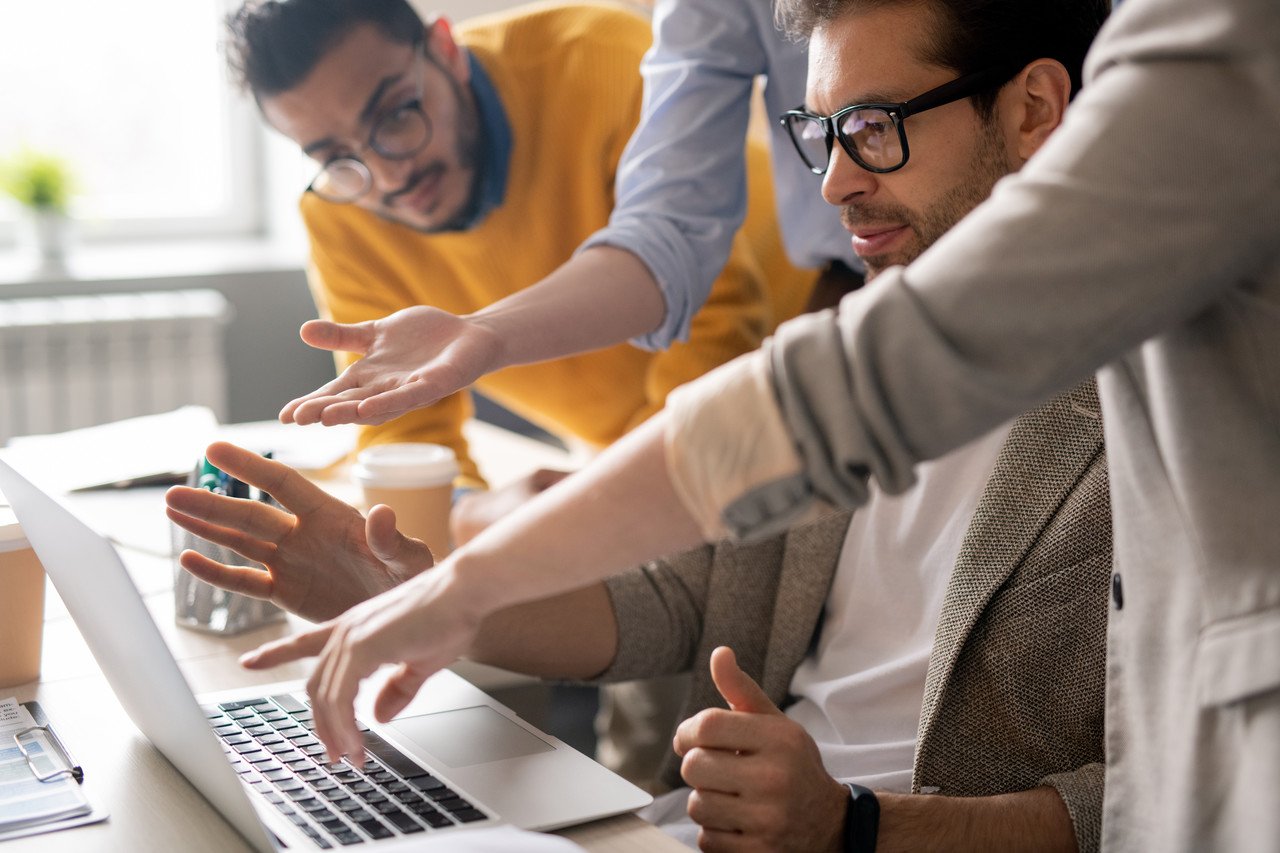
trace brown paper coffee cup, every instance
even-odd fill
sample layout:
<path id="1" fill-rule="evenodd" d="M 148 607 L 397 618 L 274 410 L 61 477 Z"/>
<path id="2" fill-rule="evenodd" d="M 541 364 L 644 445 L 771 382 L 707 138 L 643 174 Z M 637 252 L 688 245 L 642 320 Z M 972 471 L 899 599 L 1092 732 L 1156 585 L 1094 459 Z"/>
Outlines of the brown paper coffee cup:
<path id="1" fill-rule="evenodd" d="M 378 504 L 385 504 L 395 510 L 399 532 L 424 541 L 438 562 L 450 552 L 449 516 L 452 504 L 453 481 L 460 472 L 453 451 L 443 446 L 424 443 L 399 443 L 374 446 L 359 452 L 353 474 L 362 487 L 366 509 Z"/>
<path id="2" fill-rule="evenodd" d="M 6 509 L 0 509 L 0 626 L 0 688 L 34 681 L 39 678 L 40 668 L 44 610 L 45 574 L 38 559 L 23 535 L 12 513 Z"/>

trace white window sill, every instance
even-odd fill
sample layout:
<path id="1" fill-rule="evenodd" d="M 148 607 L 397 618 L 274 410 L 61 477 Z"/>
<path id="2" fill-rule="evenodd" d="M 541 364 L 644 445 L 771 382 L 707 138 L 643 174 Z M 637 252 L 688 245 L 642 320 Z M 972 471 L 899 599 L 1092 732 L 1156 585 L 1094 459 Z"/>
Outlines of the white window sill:
<path id="1" fill-rule="evenodd" d="M 301 270 L 306 264 L 306 247 L 300 244 L 254 238 L 140 242 L 75 245 L 65 265 L 59 268 L 42 268 L 30 254 L 15 250 L 0 250 L 0 286 L 104 282 L 230 274 Z"/>

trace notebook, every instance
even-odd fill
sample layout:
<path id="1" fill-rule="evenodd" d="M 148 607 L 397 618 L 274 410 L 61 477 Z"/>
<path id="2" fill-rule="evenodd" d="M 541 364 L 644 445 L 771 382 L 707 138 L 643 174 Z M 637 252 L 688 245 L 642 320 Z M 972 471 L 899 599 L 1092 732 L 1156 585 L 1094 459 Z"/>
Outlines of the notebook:
<path id="1" fill-rule="evenodd" d="M 410 847 L 428 835 L 510 823 L 524 829 L 553 829 L 629 811 L 648 805 L 652 797 L 557 739 L 535 728 L 471 684 L 447 670 L 432 677 L 409 707 L 388 725 L 371 721 L 369 690 L 357 701 L 369 755 L 368 774 L 357 774 L 351 765 L 326 766 L 308 727 L 309 710 L 301 683 L 287 683 L 194 697 L 112 545 L 0 459 L 0 487 L 119 700 L 137 726 L 257 851 L 272 851 L 286 846 L 307 849 L 377 846 L 379 851 Z"/>

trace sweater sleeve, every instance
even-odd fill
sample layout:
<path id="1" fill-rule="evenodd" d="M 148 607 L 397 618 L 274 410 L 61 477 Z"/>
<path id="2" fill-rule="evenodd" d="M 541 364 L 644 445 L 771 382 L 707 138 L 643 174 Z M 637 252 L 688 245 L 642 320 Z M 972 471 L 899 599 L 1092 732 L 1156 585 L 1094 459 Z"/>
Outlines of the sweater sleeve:
<path id="1" fill-rule="evenodd" d="M 607 682 L 651 677 L 686 671 L 692 666 L 701 639 L 714 547 L 704 546 L 666 560 L 655 561 L 607 580 L 606 586 L 617 621 L 618 649 L 614 660 L 598 679 Z"/>
<path id="2" fill-rule="evenodd" d="M 1056 789 L 1062 799 L 1070 816 L 1080 853 L 1094 853 L 1099 849 L 1105 774 L 1104 766 L 1099 763 L 1091 763 L 1071 772 L 1054 774 L 1040 781 Z"/>

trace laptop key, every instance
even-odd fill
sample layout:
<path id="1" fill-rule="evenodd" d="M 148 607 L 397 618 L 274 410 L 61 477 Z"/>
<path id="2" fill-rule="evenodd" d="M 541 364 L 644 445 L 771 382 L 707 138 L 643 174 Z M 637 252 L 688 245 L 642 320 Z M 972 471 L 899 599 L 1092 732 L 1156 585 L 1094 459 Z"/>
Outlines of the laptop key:
<path id="1" fill-rule="evenodd" d="M 471 808 L 454 814 L 462 823 L 468 823 L 486 819 L 487 815 L 477 809 Z"/>
<path id="2" fill-rule="evenodd" d="M 392 837 L 393 833 L 379 822 L 375 821 L 365 821 L 358 824 L 359 828 L 375 839 L 382 839 Z"/>
<path id="3" fill-rule="evenodd" d="M 346 830 L 340 832 L 334 833 L 334 839 L 344 846 L 361 843 L 365 840 L 352 830 Z"/>
<path id="4" fill-rule="evenodd" d="M 388 801 L 373 803 L 374 810 L 381 814 L 388 815 L 402 813 L 400 808 L 395 803 Z"/>
<path id="5" fill-rule="evenodd" d="M 409 777 L 404 781 L 421 791 L 431 791 L 446 787 L 444 783 L 429 773 L 417 776 Z"/>
<path id="6" fill-rule="evenodd" d="M 402 832 L 408 834 L 423 831 L 423 827 L 407 814 L 403 812 L 399 811 L 385 815 L 386 819 Z"/>
<path id="7" fill-rule="evenodd" d="M 434 811 L 427 813 L 415 813 L 426 823 L 431 827 L 437 829 L 454 825 L 452 820 L 442 813 Z"/>
<path id="8" fill-rule="evenodd" d="M 273 702 L 283 710 L 290 713 L 309 711 L 309 708 L 297 698 L 288 694 L 280 694 L 269 697 Z"/>

